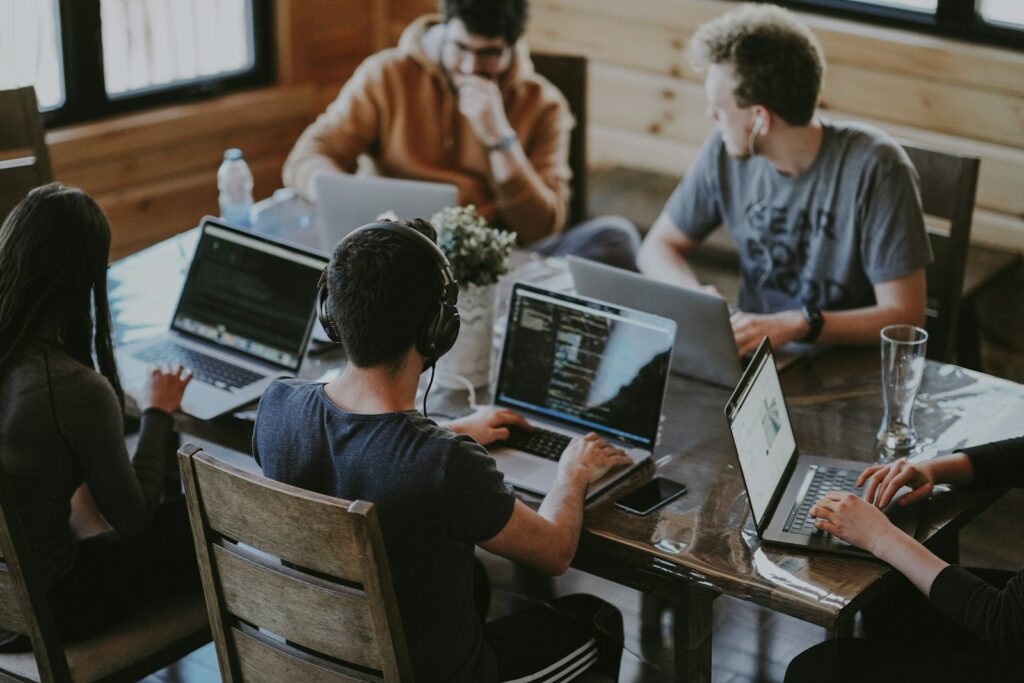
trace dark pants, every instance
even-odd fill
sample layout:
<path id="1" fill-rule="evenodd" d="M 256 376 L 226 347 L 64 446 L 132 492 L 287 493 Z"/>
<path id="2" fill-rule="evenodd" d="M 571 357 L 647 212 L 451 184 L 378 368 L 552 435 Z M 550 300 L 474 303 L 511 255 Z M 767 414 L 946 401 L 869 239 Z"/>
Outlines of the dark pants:
<path id="1" fill-rule="evenodd" d="M 637 271 L 636 258 L 640 245 L 640 237 L 637 228 L 630 220 L 617 216 L 600 216 L 566 229 L 563 233 L 545 238 L 532 245 L 531 250 L 544 256 L 554 256 L 563 257 L 571 255 L 633 271 Z"/>
<path id="2" fill-rule="evenodd" d="M 529 677 L 531 681 L 568 681 L 585 671 L 594 669 L 617 681 L 623 645 L 623 625 L 621 613 L 612 605 L 591 595 L 579 594 L 557 598 L 546 604 L 534 605 L 484 624 L 484 637 L 496 655 L 499 682 Z M 490 586 L 483 565 L 476 561 L 476 608 L 481 620 L 485 619 L 490 598 Z M 540 671 L 545 673 L 533 679 Z"/>
<path id="3" fill-rule="evenodd" d="M 1002 659 L 993 654 L 984 642 L 936 610 L 923 595 L 905 580 L 863 612 L 867 640 L 847 638 L 824 642 L 805 651 L 794 659 L 786 671 L 786 683 L 800 683 L 806 681 L 923 681 L 1024 681 L 1024 673 L 1019 664 Z M 1002 587 L 1013 574 L 992 570 L 971 570 L 994 585 Z"/>
<path id="4" fill-rule="evenodd" d="M 200 582 L 184 496 L 179 495 L 160 504 L 149 530 L 139 536 L 126 539 L 110 533 L 86 539 L 77 545 L 75 559 L 70 570 L 55 582 L 49 592 L 48 597 L 58 630 L 64 642 L 70 642 L 90 636 L 116 625 L 155 600 L 187 594 L 199 590 Z"/>

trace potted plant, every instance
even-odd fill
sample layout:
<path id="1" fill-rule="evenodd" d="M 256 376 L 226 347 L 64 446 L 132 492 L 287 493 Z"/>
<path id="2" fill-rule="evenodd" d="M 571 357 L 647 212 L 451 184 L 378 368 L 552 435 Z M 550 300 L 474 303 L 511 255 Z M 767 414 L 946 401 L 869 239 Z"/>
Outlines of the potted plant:
<path id="1" fill-rule="evenodd" d="M 443 386 L 454 388 L 461 387 L 460 376 L 476 387 L 487 385 L 490 375 L 496 285 L 500 277 L 509 271 L 509 257 L 516 244 L 516 234 L 490 227 L 472 204 L 462 207 L 449 207 L 434 215 L 431 220 L 438 233 L 438 244 L 450 262 L 452 273 L 460 288 L 458 306 L 461 319 L 460 334 L 454 347 L 438 361 L 438 382 Z"/>

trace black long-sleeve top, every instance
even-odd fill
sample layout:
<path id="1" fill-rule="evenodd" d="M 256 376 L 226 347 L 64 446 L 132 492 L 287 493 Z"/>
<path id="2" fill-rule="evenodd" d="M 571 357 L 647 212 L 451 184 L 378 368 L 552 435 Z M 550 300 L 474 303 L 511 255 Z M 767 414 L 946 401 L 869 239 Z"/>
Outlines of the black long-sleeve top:
<path id="1" fill-rule="evenodd" d="M 929 596 L 933 604 L 942 612 L 987 642 L 1000 655 L 1017 660 L 1024 659 L 1024 568 L 1011 578 L 1003 589 L 998 589 L 961 567 L 952 564 L 939 572 L 932 585 Z M 1024 487 L 1024 436 L 962 450 L 970 459 L 974 474 L 974 482 L 983 485 L 1004 485 Z"/>

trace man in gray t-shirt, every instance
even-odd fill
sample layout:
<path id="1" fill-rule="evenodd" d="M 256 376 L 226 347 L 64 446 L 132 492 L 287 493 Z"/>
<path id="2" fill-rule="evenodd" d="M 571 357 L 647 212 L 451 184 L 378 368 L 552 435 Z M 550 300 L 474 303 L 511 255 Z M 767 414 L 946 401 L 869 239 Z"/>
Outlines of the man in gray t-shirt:
<path id="1" fill-rule="evenodd" d="M 752 352 L 766 335 L 777 349 L 792 341 L 874 344 L 882 326 L 894 323 L 924 324 L 926 267 L 931 259 L 914 168 L 902 148 L 881 131 L 865 125 L 833 123 L 814 116 L 825 66 L 816 38 L 787 12 L 774 6 L 741 7 L 705 25 L 695 34 L 691 48 L 697 65 L 707 66 L 706 87 L 710 114 L 719 124 L 645 240 L 638 261 L 643 273 L 688 287 L 700 286 L 684 260 L 710 232 L 723 223 L 740 252 L 742 283 L 733 329 L 741 356 Z"/>

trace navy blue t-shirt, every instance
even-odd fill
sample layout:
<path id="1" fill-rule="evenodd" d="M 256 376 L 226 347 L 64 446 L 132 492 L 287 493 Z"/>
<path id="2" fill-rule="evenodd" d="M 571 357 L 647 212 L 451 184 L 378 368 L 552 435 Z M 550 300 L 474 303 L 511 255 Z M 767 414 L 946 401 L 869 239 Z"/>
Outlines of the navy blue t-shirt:
<path id="1" fill-rule="evenodd" d="M 471 438 L 453 434 L 415 411 L 370 415 L 350 414 L 338 408 L 325 394 L 323 385 L 291 379 L 273 383 L 260 401 L 253 439 L 253 452 L 267 477 L 312 491 L 346 499 L 372 501 L 377 508 L 403 627 L 418 680 L 496 680 L 495 658 L 482 637 L 482 627 L 473 606 L 474 546 L 495 536 L 510 519 L 516 499 L 485 449 Z"/>

